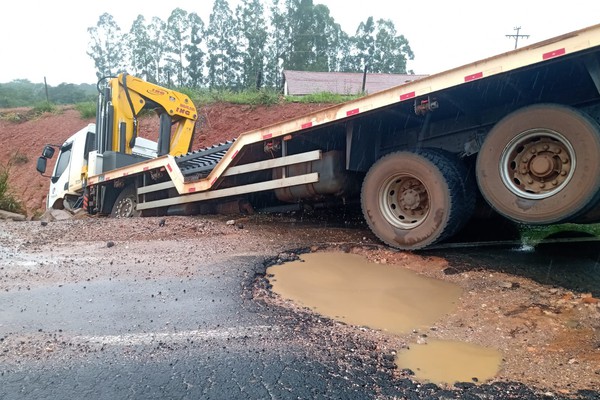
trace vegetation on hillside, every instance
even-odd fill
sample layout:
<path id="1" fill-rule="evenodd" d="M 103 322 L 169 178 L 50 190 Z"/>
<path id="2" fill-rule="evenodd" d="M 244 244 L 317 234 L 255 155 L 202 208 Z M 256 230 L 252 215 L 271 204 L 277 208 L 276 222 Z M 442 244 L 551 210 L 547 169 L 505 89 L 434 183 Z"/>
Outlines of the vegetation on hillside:
<path id="1" fill-rule="evenodd" d="M 33 83 L 28 80 L 17 80 L 7 83 L 0 83 L 0 108 L 32 107 L 32 106 L 45 103 L 60 104 L 72 104 L 84 101 L 93 100 L 97 94 L 97 90 L 95 85 L 84 84 L 78 85 L 63 83 L 55 87 L 48 85 L 47 90 L 47 97 L 45 85 L 41 83 Z"/>
<path id="2" fill-rule="evenodd" d="M 6 165 L 0 164 L 0 210 L 3 210 L 16 213 L 24 213 L 24 208 L 22 203 L 12 192 L 9 185 L 10 172 L 12 165 L 17 165 L 27 161 L 22 154 L 16 153 Z"/>

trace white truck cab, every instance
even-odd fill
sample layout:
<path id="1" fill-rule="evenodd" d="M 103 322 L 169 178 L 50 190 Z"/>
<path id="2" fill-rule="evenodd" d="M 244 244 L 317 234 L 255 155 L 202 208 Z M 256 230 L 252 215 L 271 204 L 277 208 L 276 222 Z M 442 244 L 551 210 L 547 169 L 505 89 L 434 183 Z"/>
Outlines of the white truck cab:
<path id="1" fill-rule="evenodd" d="M 47 159 L 52 158 L 54 151 L 54 147 L 58 147 L 59 152 L 50 181 L 50 185 L 46 205 L 48 209 L 53 208 L 61 209 L 65 207 L 65 201 L 70 208 L 77 208 L 77 202 L 82 196 L 85 183 L 86 171 L 88 163 L 88 154 L 95 144 L 95 136 L 96 128 L 95 124 L 91 123 L 67 139 L 60 147 L 51 145 L 46 146 L 42 155 L 38 160 L 37 169 L 40 173 L 45 173 Z"/>

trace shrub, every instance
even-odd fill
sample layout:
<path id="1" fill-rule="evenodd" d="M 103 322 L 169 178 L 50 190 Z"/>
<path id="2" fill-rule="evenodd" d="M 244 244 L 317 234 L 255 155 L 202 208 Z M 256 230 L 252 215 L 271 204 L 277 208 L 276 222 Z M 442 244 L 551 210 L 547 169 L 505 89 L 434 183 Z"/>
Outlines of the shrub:
<path id="1" fill-rule="evenodd" d="M 3 210 L 16 213 L 24 213 L 24 208 L 22 204 L 11 192 L 9 185 L 10 170 L 11 162 L 6 165 L 0 165 L 0 209 Z"/>
<path id="2" fill-rule="evenodd" d="M 44 102 L 37 103 L 32 109 L 33 113 L 36 115 L 40 115 L 46 113 L 53 113 L 57 111 L 57 108 L 55 104 L 49 101 L 42 101 Z"/>
<path id="3" fill-rule="evenodd" d="M 11 158 L 11 164 L 18 165 L 23 165 L 29 162 L 29 160 L 28 156 L 18 151 L 16 152 L 15 152 Z"/>
<path id="4" fill-rule="evenodd" d="M 76 110 L 79 112 L 82 119 L 86 119 L 95 118 L 97 109 L 96 106 L 96 102 L 89 101 L 91 102 L 87 102 L 77 103 L 75 106 Z"/>

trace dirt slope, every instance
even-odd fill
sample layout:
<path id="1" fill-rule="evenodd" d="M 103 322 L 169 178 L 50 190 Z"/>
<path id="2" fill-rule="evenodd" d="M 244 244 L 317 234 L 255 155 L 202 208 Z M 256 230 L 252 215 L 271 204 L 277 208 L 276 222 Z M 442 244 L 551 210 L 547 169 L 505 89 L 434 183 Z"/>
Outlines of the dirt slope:
<path id="1" fill-rule="evenodd" d="M 76 110 L 67 107 L 56 114 L 45 114 L 36 118 L 27 117 L 27 109 L 0 110 L 0 163 L 5 166 L 12 157 L 13 159 L 10 182 L 13 192 L 24 203 L 29 217 L 45 209 L 45 202 L 49 184 L 48 178 L 42 177 L 36 170 L 36 161 L 44 145 L 48 143 L 59 145 L 72 134 L 94 121 L 93 119 L 82 119 Z M 311 104 L 290 103 L 278 105 L 253 107 L 245 105 L 215 104 L 201 108 L 199 121 L 196 131 L 193 149 L 197 149 L 237 137 L 240 133 L 281 121 L 287 120 L 329 106 L 325 104 Z M 141 122 L 141 136 L 152 138 L 156 120 L 152 117 L 145 117 Z M 21 116 L 22 122 L 13 122 L 15 114 Z M 53 166 L 56 156 L 48 166 L 49 172 Z M 20 156 L 14 159 L 15 153 Z M 9 114 L 13 117 L 8 119 Z"/>

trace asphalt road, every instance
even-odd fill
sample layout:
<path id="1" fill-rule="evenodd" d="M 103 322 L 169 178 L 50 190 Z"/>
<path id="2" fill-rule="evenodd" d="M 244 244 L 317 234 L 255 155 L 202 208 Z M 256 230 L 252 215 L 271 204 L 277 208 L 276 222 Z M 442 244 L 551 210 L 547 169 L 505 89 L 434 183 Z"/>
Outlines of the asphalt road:
<path id="1" fill-rule="evenodd" d="M 21 285 L 0 292 L 0 399 L 351 399 L 523 399 L 550 398 L 518 383 L 502 382 L 489 385 L 459 384 L 449 391 L 432 384 L 420 384 L 411 380 L 409 371 L 395 371 L 393 352 L 380 345 L 369 332 L 310 314 L 275 305 L 262 297 L 270 295 L 264 275 L 271 254 L 249 256 L 231 251 L 217 261 L 187 260 L 189 269 L 197 273 L 153 275 L 134 273 L 115 275 L 95 273 L 93 268 L 103 268 L 100 260 L 86 268 L 87 272 L 63 283 L 50 279 L 48 284 Z M 5 253 L 0 262 L 6 275 L 18 264 L 28 268 L 28 260 L 40 254 L 9 253 L 0 246 Z M 49 260 L 60 268 L 81 264 L 77 256 L 66 256 L 62 259 Z M 151 268 L 167 270 L 174 259 L 157 258 Z M 583 398 L 600 398 L 596 393 L 589 392 Z M 108 251 L 102 243 L 97 252 Z M 197 241 L 188 241 L 183 246 L 191 246 Z M 12 261 L 20 257 L 20 264 Z"/>

